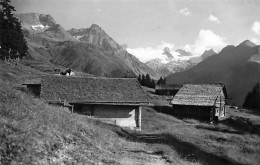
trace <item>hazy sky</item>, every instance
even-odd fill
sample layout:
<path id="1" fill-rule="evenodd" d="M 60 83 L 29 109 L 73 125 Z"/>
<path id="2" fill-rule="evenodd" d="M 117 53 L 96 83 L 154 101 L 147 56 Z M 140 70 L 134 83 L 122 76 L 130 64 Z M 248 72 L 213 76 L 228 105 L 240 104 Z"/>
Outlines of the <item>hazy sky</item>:
<path id="1" fill-rule="evenodd" d="M 76 28 L 85 28 L 89 27 L 94 23 L 100 26 L 114 39 L 120 44 L 127 44 L 129 52 L 137 55 L 143 61 L 153 55 L 161 51 L 164 46 L 167 46 L 174 50 L 179 48 L 183 48 L 190 51 L 194 54 L 200 54 L 206 49 L 212 48 L 217 51 L 229 44 L 237 44 L 248 39 L 260 45 L 260 0 L 12 0 L 12 4 L 16 7 L 17 13 L 35 12 L 38 13 L 49 14 L 53 16 L 57 23 L 61 24 L 65 29 Z"/>

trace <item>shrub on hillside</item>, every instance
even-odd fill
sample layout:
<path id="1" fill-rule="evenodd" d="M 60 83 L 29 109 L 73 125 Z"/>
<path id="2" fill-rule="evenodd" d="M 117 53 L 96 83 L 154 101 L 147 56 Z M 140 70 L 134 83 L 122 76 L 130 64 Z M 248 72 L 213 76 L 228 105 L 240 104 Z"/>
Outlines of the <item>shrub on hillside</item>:
<path id="1" fill-rule="evenodd" d="M 258 82 L 253 88 L 251 92 L 248 92 L 248 93 L 245 99 L 243 106 L 243 108 L 255 109 L 260 110 L 260 85 Z"/>

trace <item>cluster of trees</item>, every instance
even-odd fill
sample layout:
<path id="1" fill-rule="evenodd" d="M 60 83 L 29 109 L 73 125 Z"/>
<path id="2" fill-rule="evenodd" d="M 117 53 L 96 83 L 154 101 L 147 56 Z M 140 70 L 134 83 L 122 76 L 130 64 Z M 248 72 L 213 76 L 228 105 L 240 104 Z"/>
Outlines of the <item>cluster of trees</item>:
<path id="1" fill-rule="evenodd" d="M 151 88 L 155 88 L 156 84 L 154 79 L 151 78 L 149 74 L 143 75 L 145 74 L 140 75 L 142 74 L 139 74 L 138 78 L 137 78 L 139 82 L 142 86 L 145 86 Z"/>
<path id="2" fill-rule="evenodd" d="M 28 48 L 27 43 L 24 37 L 24 35 L 20 21 L 15 17 L 13 12 L 15 11 L 14 7 L 10 5 L 10 0 L 0 0 L 0 59 L 12 59 L 21 58 L 27 55 L 28 53 Z"/>
<path id="3" fill-rule="evenodd" d="M 160 77 L 161 78 L 157 81 L 157 85 L 166 85 L 166 78 Z"/>
<path id="4" fill-rule="evenodd" d="M 248 93 L 245 99 L 243 106 L 243 108 L 256 109 L 260 110 L 260 85 L 258 82 L 253 88 L 251 92 L 248 92 Z"/>

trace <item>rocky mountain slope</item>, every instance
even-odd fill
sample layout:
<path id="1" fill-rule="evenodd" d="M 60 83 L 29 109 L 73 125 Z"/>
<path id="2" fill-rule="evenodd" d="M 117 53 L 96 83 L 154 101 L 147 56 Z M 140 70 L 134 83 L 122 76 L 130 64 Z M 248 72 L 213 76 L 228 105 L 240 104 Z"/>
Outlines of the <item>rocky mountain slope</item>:
<path id="1" fill-rule="evenodd" d="M 189 64 L 184 60 L 176 59 L 173 55 L 171 51 L 168 47 L 165 47 L 162 51 L 161 56 L 162 54 L 162 58 L 158 58 L 152 59 L 146 62 L 145 64 L 146 64 L 156 72 L 160 74 L 162 76 L 166 76 L 170 74 L 171 73 L 173 73 L 185 70 L 188 66 Z"/>
<path id="2" fill-rule="evenodd" d="M 145 63 L 146 64 L 151 68 L 162 76 L 167 76 L 170 74 L 187 70 L 187 69 L 191 68 L 199 63 L 212 55 L 216 54 L 212 49 L 210 50 L 206 50 L 201 56 L 195 57 L 189 52 L 181 49 L 174 50 L 176 51 L 172 53 L 170 49 L 166 47 L 167 48 L 164 48 L 162 53 L 163 59 L 157 58 L 150 60 Z M 177 57 L 172 55 L 173 53 L 178 54 Z"/>
<path id="3" fill-rule="evenodd" d="M 72 29 L 68 30 L 69 33 L 79 41 L 83 43 L 90 44 L 95 46 L 98 48 L 102 49 L 102 52 L 105 52 L 110 55 L 121 60 L 122 61 L 121 63 L 125 65 L 131 69 L 136 75 L 149 73 L 153 78 L 157 78 L 160 76 L 155 72 L 150 68 L 150 67 L 145 64 L 141 62 L 134 56 L 127 52 L 125 48 L 124 48 L 120 45 L 108 35 L 106 33 L 102 28 L 95 24 L 93 24 L 90 28 L 82 29 Z"/>
<path id="4" fill-rule="evenodd" d="M 21 21 L 23 29 L 26 30 L 31 40 L 31 38 L 39 36 L 38 38 L 43 38 L 47 40 L 48 41 L 74 41 L 78 41 L 70 35 L 61 25 L 57 24 L 55 20 L 49 15 L 33 13 L 26 13 L 24 14 L 16 14 L 15 16 Z M 38 43 L 41 44 L 43 43 Z"/>
<path id="5" fill-rule="evenodd" d="M 123 48 L 117 43 L 109 36 L 106 33 L 102 28 L 95 24 L 92 24 L 90 28 L 82 29 L 72 29 L 68 30 L 69 33 L 79 41 L 92 44 L 103 48 L 108 51 L 119 51 L 117 52 L 123 51 Z"/>
<path id="6" fill-rule="evenodd" d="M 163 63 L 162 60 L 163 59 L 157 58 L 150 60 L 145 63 L 147 65 L 162 76 L 166 76 L 170 74 L 171 72 L 169 68 L 167 68 L 166 64 Z"/>
<path id="7" fill-rule="evenodd" d="M 61 66 L 92 74 L 99 76 L 118 77 L 134 77 L 140 73 L 144 74 L 148 73 L 153 77 L 158 77 L 158 75 L 150 68 L 125 50 L 110 37 L 105 32 L 102 28 L 94 24 L 90 28 L 84 29 L 72 29 L 67 32 L 61 25 L 57 24 L 55 20 L 49 15 L 33 13 L 27 13 L 25 14 L 18 14 L 16 15 L 21 21 L 28 42 L 30 57 L 35 60 L 40 61 L 49 65 Z"/>
<path id="8" fill-rule="evenodd" d="M 231 100 L 228 100 L 229 103 L 234 103 L 237 105 L 241 106 L 247 93 L 252 89 L 256 82 L 260 82 L 260 65 L 259 61 L 260 55 L 260 47 L 251 42 L 247 40 L 236 46 L 230 45 L 224 48 L 217 54 L 213 55 L 209 57 L 192 68 L 183 72 L 173 74 L 167 77 L 167 84 L 174 83 L 181 84 L 190 82 L 195 83 L 216 83 L 218 82 L 226 84 L 227 91 Z"/>

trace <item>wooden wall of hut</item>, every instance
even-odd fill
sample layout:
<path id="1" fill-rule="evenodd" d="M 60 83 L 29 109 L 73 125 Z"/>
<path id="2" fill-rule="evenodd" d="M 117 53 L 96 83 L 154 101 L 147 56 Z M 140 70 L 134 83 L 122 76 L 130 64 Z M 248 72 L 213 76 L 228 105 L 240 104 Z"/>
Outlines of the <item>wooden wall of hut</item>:
<path id="1" fill-rule="evenodd" d="M 214 117 L 214 108 L 209 106 L 199 106 L 181 105 L 173 105 L 174 115 L 180 118 L 193 118 L 198 120 L 207 121 L 212 121 Z"/>
<path id="2" fill-rule="evenodd" d="M 30 84 L 32 85 L 27 85 L 27 91 L 32 94 L 36 97 L 40 97 L 41 87 L 41 85 L 39 84 Z"/>

